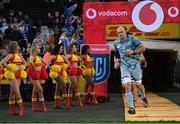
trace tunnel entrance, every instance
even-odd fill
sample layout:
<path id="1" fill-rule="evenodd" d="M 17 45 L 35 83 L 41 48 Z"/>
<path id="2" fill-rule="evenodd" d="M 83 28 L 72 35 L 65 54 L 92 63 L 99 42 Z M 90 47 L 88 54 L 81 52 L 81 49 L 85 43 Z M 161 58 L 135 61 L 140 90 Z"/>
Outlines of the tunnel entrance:
<path id="1" fill-rule="evenodd" d="M 174 90 L 173 84 L 175 80 L 175 68 L 177 63 L 176 62 L 178 56 L 178 52 L 173 50 L 155 50 L 151 49 L 153 50 L 148 50 L 145 52 L 145 56 L 148 63 L 148 64 L 147 68 L 143 70 L 143 82 L 146 88 L 152 91 L 166 92 Z"/>
<path id="2" fill-rule="evenodd" d="M 173 50 L 161 50 L 151 49 L 147 49 L 145 53 L 144 54 L 147 61 L 148 65 L 146 69 L 143 69 L 143 83 L 145 86 L 146 90 L 149 90 L 155 92 L 169 92 L 174 90 L 173 83 L 175 79 L 175 73 L 176 61 L 178 56 L 178 52 Z M 111 93 L 120 93 L 121 85 L 120 75 L 119 70 L 115 70 L 113 66 L 114 66 L 113 59 L 114 53 L 112 50 L 111 55 L 111 72 L 108 81 L 108 92 Z"/>

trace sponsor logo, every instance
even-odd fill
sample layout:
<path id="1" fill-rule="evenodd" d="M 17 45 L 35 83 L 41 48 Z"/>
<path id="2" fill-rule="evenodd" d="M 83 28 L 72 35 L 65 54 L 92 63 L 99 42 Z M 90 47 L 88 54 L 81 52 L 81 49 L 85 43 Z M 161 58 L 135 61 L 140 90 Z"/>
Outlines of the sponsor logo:
<path id="1" fill-rule="evenodd" d="M 106 81 L 110 74 L 110 46 L 105 44 L 86 44 L 89 45 L 90 47 L 90 51 L 92 58 L 93 56 L 94 64 L 94 68 L 96 73 L 95 74 L 93 77 L 94 82 L 97 84 L 99 84 L 104 83 L 105 79 Z M 82 44 L 80 48 L 81 48 L 82 51 L 82 48 L 85 44 Z"/>
<path id="2" fill-rule="evenodd" d="M 96 73 L 93 77 L 94 82 L 97 84 L 103 83 L 103 81 L 107 80 L 108 76 L 109 78 L 110 70 L 110 55 L 108 54 L 92 54 L 92 55 L 94 59 L 94 67 L 96 71 Z"/>
<path id="3" fill-rule="evenodd" d="M 104 11 L 98 12 L 98 15 L 101 16 L 127 16 L 128 15 L 127 11 L 113 11 L 107 10 L 109 11 Z"/>
<path id="4" fill-rule="evenodd" d="M 135 7 L 132 12 L 132 19 L 133 23 L 136 27 L 138 29 L 141 31 L 146 32 L 150 32 L 154 31 L 160 27 L 163 22 L 164 18 L 164 14 L 162 9 L 160 5 L 157 3 L 153 1 L 145 1 L 138 3 Z"/>
<path id="5" fill-rule="evenodd" d="M 95 9 L 91 8 L 89 8 L 86 12 L 86 16 L 90 19 L 94 19 L 96 17 L 97 13 Z"/>
<path id="6" fill-rule="evenodd" d="M 88 10 L 87 8 L 86 15 L 89 19 L 93 19 L 98 15 L 99 16 L 103 16 L 101 17 L 106 16 L 108 17 L 109 16 L 127 16 L 128 14 L 128 12 L 126 11 L 113 11 L 109 10 L 105 11 L 98 11 L 98 12 L 94 9 L 93 8 L 89 8 Z"/>
<path id="7" fill-rule="evenodd" d="M 139 30 L 132 24 L 114 24 L 106 25 L 106 39 L 109 40 L 114 40 L 118 38 L 117 33 L 117 31 L 116 31 L 119 26 L 124 26 L 126 28 L 127 32 L 131 32 L 133 36 L 134 35 L 137 36 L 139 38 L 149 38 L 154 39 L 171 38 L 178 38 L 180 37 L 179 30 L 179 24 L 177 23 L 165 23 L 160 26 L 162 27 L 153 32 L 143 32 Z M 173 33 L 172 31 L 173 29 Z"/>
<path id="8" fill-rule="evenodd" d="M 177 17 L 179 15 L 179 11 L 178 8 L 173 6 L 174 7 L 170 7 L 168 10 L 168 15 L 171 17 Z"/>

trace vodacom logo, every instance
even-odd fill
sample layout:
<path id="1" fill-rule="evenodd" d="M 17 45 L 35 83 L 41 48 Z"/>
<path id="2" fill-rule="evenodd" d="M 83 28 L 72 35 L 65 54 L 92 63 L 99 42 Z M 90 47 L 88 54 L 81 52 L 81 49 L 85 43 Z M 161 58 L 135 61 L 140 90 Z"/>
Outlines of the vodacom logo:
<path id="1" fill-rule="evenodd" d="M 179 11 L 177 7 L 173 6 L 169 8 L 168 11 L 168 15 L 171 17 L 177 17 L 179 15 Z"/>
<path id="2" fill-rule="evenodd" d="M 86 12 L 86 16 L 90 19 L 94 19 L 96 17 L 97 13 L 95 9 L 91 8 L 89 8 Z"/>
<path id="3" fill-rule="evenodd" d="M 151 32 L 159 28 L 163 22 L 164 18 L 164 14 L 162 9 L 160 5 L 157 3 L 153 1 L 143 1 L 136 5 L 134 9 L 133 10 L 132 15 L 132 19 L 133 23 L 136 27 L 138 29 L 144 32 Z"/>

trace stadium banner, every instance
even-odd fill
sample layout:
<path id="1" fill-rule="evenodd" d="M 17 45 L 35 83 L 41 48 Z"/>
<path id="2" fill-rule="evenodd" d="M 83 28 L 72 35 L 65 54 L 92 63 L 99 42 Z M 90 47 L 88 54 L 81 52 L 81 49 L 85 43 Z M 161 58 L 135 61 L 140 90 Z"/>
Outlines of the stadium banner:
<path id="1" fill-rule="evenodd" d="M 95 84 L 95 88 L 96 96 L 103 96 L 107 97 L 107 78 L 109 77 L 110 73 L 110 46 L 105 44 L 86 44 L 90 46 L 90 53 L 94 60 L 94 67 L 96 72 L 94 76 L 93 77 L 94 82 Z M 84 44 L 80 46 L 82 47 L 80 48 L 82 48 L 83 45 L 86 45 Z"/>
<path id="2" fill-rule="evenodd" d="M 178 1 L 173 1 L 167 0 L 158 2 L 147 0 L 149 1 L 135 2 L 85 2 L 83 6 L 83 14 L 84 36 L 84 40 L 86 43 L 90 43 L 105 44 L 106 42 L 106 38 L 105 25 L 108 24 L 134 24 L 135 27 L 139 30 L 143 32 L 152 32 L 156 30 L 164 23 L 176 23 L 180 22 L 180 2 Z"/>
<path id="3" fill-rule="evenodd" d="M 163 16 L 163 21 L 166 22 L 180 22 L 180 18 L 179 14 L 180 8 L 180 3 L 178 0 L 172 1 L 164 1 L 158 2 L 152 1 L 148 0 L 150 1 L 136 2 L 85 2 L 83 6 L 83 11 L 84 23 L 86 24 L 90 23 L 91 24 L 100 24 L 109 22 L 110 23 L 122 23 L 126 24 L 133 23 L 133 16 L 134 16 L 138 17 L 135 19 L 138 19 L 148 25 L 148 23 L 151 23 L 157 19 L 162 18 Z"/>
<path id="4" fill-rule="evenodd" d="M 122 26 L 126 28 L 127 32 L 129 32 L 133 35 L 138 37 L 139 38 L 160 39 L 176 39 L 180 38 L 180 24 L 178 23 L 163 23 L 160 28 L 159 28 L 156 30 L 152 32 L 143 32 L 139 30 L 132 24 L 107 24 L 106 27 L 106 40 L 113 40 L 117 39 L 117 35 L 116 30 L 119 26 Z"/>

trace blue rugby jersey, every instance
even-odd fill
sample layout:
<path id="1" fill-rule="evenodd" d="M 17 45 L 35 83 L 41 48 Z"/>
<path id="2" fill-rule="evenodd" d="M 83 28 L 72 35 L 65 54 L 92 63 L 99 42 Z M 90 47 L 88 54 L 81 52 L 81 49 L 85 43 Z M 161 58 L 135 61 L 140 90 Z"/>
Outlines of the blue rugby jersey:
<path id="1" fill-rule="evenodd" d="M 129 35 L 128 34 L 128 38 L 125 40 L 118 39 L 114 41 L 114 44 L 120 55 L 121 65 L 122 66 L 126 66 L 132 68 L 134 68 L 137 63 L 139 63 L 139 55 L 137 54 L 135 54 L 128 56 L 125 55 L 125 50 L 128 49 L 135 50 L 138 46 L 142 44 L 139 39 L 138 40 L 135 36 Z"/>

